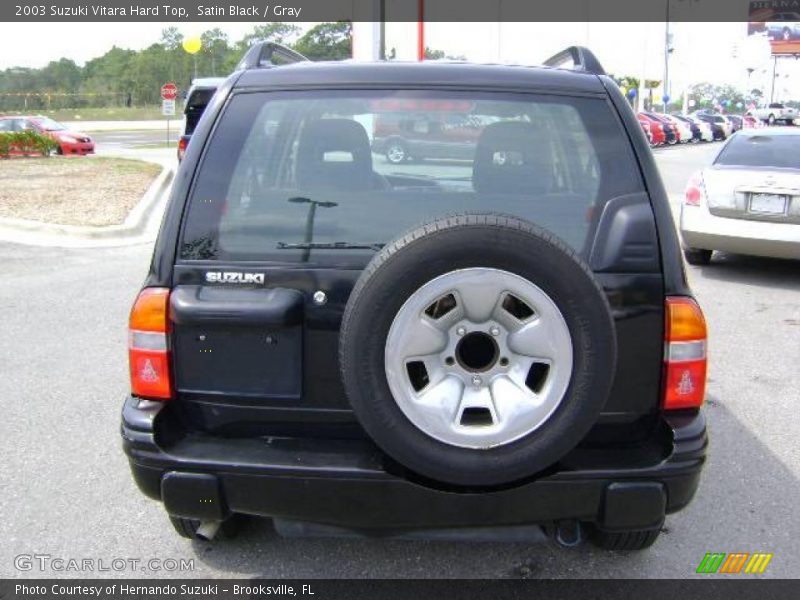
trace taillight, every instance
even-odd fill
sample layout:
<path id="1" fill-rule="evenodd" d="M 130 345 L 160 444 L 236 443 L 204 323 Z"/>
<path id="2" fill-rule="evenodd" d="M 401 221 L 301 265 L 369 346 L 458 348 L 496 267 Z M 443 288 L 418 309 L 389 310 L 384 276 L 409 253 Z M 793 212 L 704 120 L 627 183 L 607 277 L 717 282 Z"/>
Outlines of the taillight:
<path id="1" fill-rule="evenodd" d="M 702 201 L 705 196 L 705 190 L 701 172 L 697 173 L 692 176 L 687 185 L 685 192 L 685 204 L 691 206 L 700 206 Z"/>
<path id="2" fill-rule="evenodd" d="M 177 152 L 179 161 L 183 159 L 188 145 L 188 139 L 184 137 L 180 137 L 178 144 L 178 148 Z"/>
<path id="3" fill-rule="evenodd" d="M 707 334 L 705 319 L 699 306 L 693 299 L 686 297 L 670 297 L 666 299 L 665 310 L 666 319 L 665 328 L 665 383 L 663 405 L 664 410 L 695 408 L 702 406 L 705 396 L 707 358 L 706 354 Z"/>
<path id="4" fill-rule="evenodd" d="M 169 325 L 168 309 L 169 293 L 168 288 L 146 288 L 141 291 L 132 308 L 129 323 L 129 361 L 132 395 L 152 399 L 170 399 L 173 394 L 170 369 L 169 345 L 168 341 Z"/>

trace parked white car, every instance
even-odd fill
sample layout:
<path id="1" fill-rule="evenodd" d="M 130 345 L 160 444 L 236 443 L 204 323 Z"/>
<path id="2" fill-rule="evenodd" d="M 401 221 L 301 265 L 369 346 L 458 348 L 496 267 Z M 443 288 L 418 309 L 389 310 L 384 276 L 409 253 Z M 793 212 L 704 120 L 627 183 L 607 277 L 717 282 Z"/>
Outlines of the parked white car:
<path id="1" fill-rule="evenodd" d="M 681 143 L 688 143 L 693 141 L 694 136 L 690 124 L 672 115 L 662 115 L 667 118 L 677 127 L 680 137 Z"/>
<path id="2" fill-rule="evenodd" d="M 693 117 L 699 120 L 705 121 L 711 125 L 713 132 L 714 125 L 718 126 L 722 131 L 723 136 L 722 139 L 727 139 L 733 134 L 733 128 L 732 124 L 724 115 L 716 113 L 698 111 L 692 114 Z"/>
<path id="3" fill-rule="evenodd" d="M 800 259 L 800 130 L 789 128 L 744 129 L 732 137 L 719 152 L 712 165 L 693 176 L 687 188 L 684 202 L 681 207 L 680 228 L 685 259 L 691 264 L 708 264 L 715 250 L 768 257 Z"/>
<path id="4" fill-rule="evenodd" d="M 701 140 L 705 142 L 710 142 L 714 141 L 714 137 L 713 130 L 711 124 L 704 121 L 695 117 L 687 115 L 686 116 L 677 117 L 685 119 L 698 126 L 700 130 L 701 136 Z"/>

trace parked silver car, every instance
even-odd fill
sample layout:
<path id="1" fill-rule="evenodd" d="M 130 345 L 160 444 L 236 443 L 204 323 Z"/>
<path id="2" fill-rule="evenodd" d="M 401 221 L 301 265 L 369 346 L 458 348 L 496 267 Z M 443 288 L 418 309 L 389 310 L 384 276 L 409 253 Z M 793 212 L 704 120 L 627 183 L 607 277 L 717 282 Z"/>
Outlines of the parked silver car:
<path id="1" fill-rule="evenodd" d="M 722 148 L 711 166 L 698 173 L 690 180 L 681 210 L 680 228 L 686 260 L 691 264 L 708 264 L 714 250 L 769 257 L 800 259 L 800 131 L 794 128 L 771 128 L 755 130 L 743 130 L 734 135 Z"/>

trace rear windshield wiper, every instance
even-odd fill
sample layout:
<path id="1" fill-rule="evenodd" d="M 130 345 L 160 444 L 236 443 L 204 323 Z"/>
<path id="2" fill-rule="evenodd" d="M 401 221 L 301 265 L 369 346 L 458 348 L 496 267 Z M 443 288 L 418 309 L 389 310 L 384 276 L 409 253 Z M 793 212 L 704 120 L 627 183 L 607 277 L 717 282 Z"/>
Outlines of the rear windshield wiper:
<path id="1" fill-rule="evenodd" d="M 295 249 L 365 249 L 377 251 L 381 250 L 385 244 L 381 243 L 355 243 L 343 242 L 321 243 L 292 243 L 278 242 L 277 248 L 286 250 Z"/>

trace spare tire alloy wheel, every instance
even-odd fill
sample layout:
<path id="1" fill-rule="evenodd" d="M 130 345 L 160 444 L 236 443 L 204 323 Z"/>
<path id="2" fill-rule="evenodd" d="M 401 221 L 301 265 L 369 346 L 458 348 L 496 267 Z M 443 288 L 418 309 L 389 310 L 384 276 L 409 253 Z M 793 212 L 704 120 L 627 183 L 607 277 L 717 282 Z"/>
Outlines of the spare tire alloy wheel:
<path id="1" fill-rule="evenodd" d="M 463 486 L 495 486 L 530 477 L 551 465 L 579 443 L 597 419 L 608 394 L 614 373 L 616 356 L 614 325 L 604 293 L 583 261 L 559 239 L 525 221 L 501 215 L 479 214 L 450 217 L 429 223 L 387 245 L 364 270 L 351 295 L 343 318 L 340 336 L 340 360 L 344 384 L 354 412 L 369 435 L 393 460 L 429 480 Z"/>
<path id="2" fill-rule="evenodd" d="M 510 443 L 532 432 L 548 419 L 561 402 L 571 379 L 573 347 L 568 327 L 559 309 L 549 296 L 536 285 L 508 271 L 488 268 L 469 268 L 449 272 L 432 280 L 411 295 L 394 318 L 386 341 L 385 360 L 386 376 L 392 395 L 405 416 L 423 432 L 444 443 L 464 448 L 485 449 Z"/>

